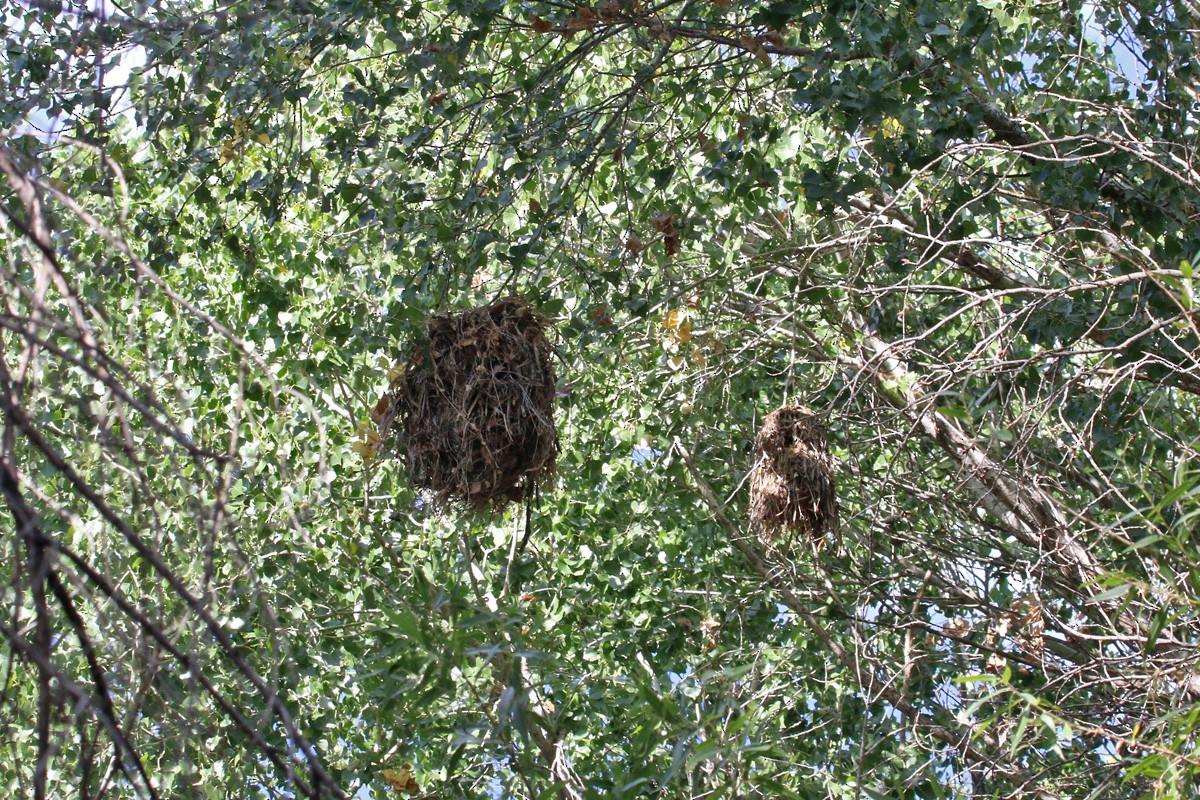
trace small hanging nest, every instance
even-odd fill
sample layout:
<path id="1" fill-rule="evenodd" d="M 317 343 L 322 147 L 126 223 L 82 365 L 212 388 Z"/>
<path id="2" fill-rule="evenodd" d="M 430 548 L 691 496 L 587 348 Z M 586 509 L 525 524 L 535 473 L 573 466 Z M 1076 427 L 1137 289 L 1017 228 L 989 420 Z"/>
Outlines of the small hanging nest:
<path id="1" fill-rule="evenodd" d="M 557 429 L 552 415 L 557 383 L 551 361 L 551 347 L 544 332 L 549 321 L 520 298 L 511 297 L 452 316 L 439 313 L 426 323 L 425 335 L 415 345 L 385 400 L 383 411 L 377 417 L 385 438 L 394 418 L 398 424 L 397 449 L 403 452 L 413 486 L 431 491 L 436 505 L 444 507 L 459 503 L 475 510 L 503 507 L 526 498 L 541 480 L 554 472 L 558 448 Z"/>
<path id="2" fill-rule="evenodd" d="M 766 416 L 756 439 L 751 484 L 751 522 L 765 542 L 774 543 L 784 532 L 798 532 L 819 541 L 837 526 L 838 515 L 833 458 L 830 454 L 826 431 L 816 413 L 802 406 L 784 406 Z"/>

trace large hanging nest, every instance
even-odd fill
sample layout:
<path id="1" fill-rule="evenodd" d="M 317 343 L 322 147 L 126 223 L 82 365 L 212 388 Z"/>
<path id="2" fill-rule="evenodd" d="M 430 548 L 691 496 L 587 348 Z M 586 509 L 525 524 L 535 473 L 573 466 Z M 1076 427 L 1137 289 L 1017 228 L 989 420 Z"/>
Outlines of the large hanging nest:
<path id="1" fill-rule="evenodd" d="M 547 319 L 521 299 L 511 297 L 452 316 L 443 314 L 432 317 L 393 383 L 380 425 L 385 436 L 394 418 L 400 427 L 397 439 L 414 486 L 431 491 L 437 506 L 461 504 L 475 510 L 502 507 L 527 497 L 539 482 L 554 471 L 558 446 L 556 426 L 552 415 L 557 383 L 551 361 L 551 347 L 545 334 Z"/>
<path id="2" fill-rule="evenodd" d="M 751 484 L 751 522 L 765 542 L 775 542 L 784 532 L 798 532 L 818 541 L 837 526 L 838 515 L 833 458 L 830 454 L 826 431 L 819 417 L 803 406 L 784 406 L 766 416 L 756 439 Z"/>

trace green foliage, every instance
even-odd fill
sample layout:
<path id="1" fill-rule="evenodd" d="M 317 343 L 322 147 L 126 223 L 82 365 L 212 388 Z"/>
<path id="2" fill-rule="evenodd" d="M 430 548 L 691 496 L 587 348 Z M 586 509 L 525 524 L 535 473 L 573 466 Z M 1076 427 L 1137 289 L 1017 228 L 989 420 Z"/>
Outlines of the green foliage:
<path id="1" fill-rule="evenodd" d="M 12 566 L 0 588 L 8 656 L 0 670 L 0 786 L 28 797 L 691 797 L 1189 797 L 1194 783 L 1200 571 L 1196 550 L 1198 345 L 1192 267 L 1200 252 L 1194 3 L 851 2 L 429 2 L 401 7 L 359 1 L 199 4 L 140 1 L 101 13 L 91 4 L 1 3 L 6 69 L 0 72 L 4 308 L 0 313 L 0 480 Z M 561 451 L 555 484 L 510 517 L 436 516 L 410 487 L 392 443 L 376 446 L 369 417 L 398 354 L 429 316 L 515 293 L 555 318 Z M 821 547 L 800 539 L 766 547 L 746 527 L 745 477 L 759 420 L 783 402 L 804 402 L 826 418 L 836 458 L 843 527 Z"/>

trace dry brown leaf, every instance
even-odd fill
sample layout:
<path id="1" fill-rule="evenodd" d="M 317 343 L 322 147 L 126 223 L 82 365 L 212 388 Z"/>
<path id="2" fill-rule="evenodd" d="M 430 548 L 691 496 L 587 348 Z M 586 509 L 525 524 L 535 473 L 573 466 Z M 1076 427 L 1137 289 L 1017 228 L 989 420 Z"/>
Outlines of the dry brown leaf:
<path id="1" fill-rule="evenodd" d="M 664 241 L 667 257 L 673 257 L 679 254 L 682 248 L 681 243 L 681 239 L 676 235 L 668 235 L 664 237 Z"/>
<path id="2" fill-rule="evenodd" d="M 679 216 L 664 211 L 657 214 L 652 218 L 652 223 L 656 230 L 667 235 L 674 233 L 674 222 Z"/>
<path id="3" fill-rule="evenodd" d="M 391 407 L 391 398 L 386 395 L 380 398 L 371 412 L 370 417 L 373 422 L 377 424 L 381 423 L 387 414 Z"/>

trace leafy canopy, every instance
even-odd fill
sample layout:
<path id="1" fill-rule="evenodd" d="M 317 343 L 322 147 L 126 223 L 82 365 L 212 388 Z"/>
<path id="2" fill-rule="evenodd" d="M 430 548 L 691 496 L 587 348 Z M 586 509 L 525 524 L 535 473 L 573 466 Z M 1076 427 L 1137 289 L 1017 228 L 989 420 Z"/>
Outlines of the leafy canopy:
<path id="1" fill-rule="evenodd" d="M 0 482 L 10 566 L 0 586 L 7 656 L 0 670 L 0 784 L 20 797 L 1025 797 L 1187 797 L 1198 773 L 1196 450 L 1200 371 L 1193 267 L 1200 245 L 1195 2 L 758 2 L 753 0 L 550 2 L 60 3 L 4 0 L 0 118 L 4 309 L 0 310 Z M 395 440 L 380 440 L 369 415 L 426 318 L 518 294 L 554 319 L 560 451 L 555 482 L 508 516 L 437 514 L 410 486 Z M 820 544 L 798 535 L 765 545 L 748 526 L 750 450 L 763 416 L 789 402 L 813 408 L 829 430 L 842 522 Z"/>

